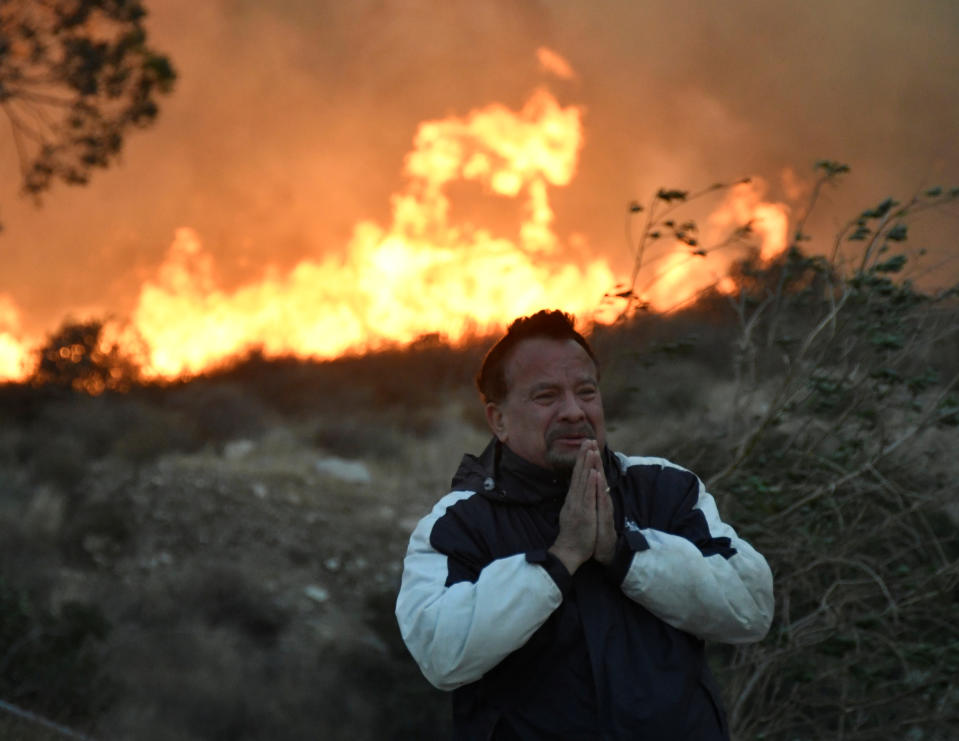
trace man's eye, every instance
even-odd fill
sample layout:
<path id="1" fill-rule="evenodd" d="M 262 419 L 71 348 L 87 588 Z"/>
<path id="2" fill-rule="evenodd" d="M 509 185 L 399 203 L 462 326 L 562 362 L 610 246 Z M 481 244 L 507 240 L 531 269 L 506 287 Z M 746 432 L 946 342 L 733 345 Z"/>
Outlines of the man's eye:
<path id="1" fill-rule="evenodd" d="M 545 392 L 540 392 L 534 395 L 533 398 L 534 401 L 542 403 L 546 403 L 552 401 L 556 396 L 555 392 L 547 391 Z"/>
<path id="2" fill-rule="evenodd" d="M 597 392 L 597 388 L 591 386 L 589 387 L 584 387 L 579 390 L 579 395 L 584 398 L 591 398 L 595 396 Z"/>

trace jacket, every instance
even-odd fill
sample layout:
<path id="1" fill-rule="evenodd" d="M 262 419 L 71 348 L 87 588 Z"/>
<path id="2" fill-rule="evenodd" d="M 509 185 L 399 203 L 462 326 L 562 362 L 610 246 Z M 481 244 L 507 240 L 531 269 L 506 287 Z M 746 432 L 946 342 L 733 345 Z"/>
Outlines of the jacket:
<path id="1" fill-rule="evenodd" d="M 454 477 L 452 489 L 412 531 L 395 612 L 403 639 L 427 679 L 437 688 L 453 691 L 454 733 L 460 739 L 648 739 L 709 741 L 729 738 L 723 708 L 705 659 L 704 640 L 738 643 L 760 640 L 767 632 L 773 615 L 772 574 L 764 558 L 720 519 L 714 500 L 696 475 L 664 459 L 603 452 L 618 539 L 611 566 L 588 560 L 572 576 L 548 550 L 555 538 L 569 479 L 527 462 L 494 439 L 480 457 L 465 455 Z"/>

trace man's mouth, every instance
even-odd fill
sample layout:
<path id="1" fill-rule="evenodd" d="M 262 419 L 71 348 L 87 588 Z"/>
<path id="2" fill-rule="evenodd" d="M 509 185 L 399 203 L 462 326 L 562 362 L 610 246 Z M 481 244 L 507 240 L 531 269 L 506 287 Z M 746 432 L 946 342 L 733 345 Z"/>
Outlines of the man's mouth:
<path id="1" fill-rule="evenodd" d="M 565 429 L 561 428 L 550 431 L 547 435 L 547 445 L 550 446 L 556 443 L 565 446 L 578 447 L 582 444 L 583 440 L 590 439 L 595 439 L 596 435 L 591 426 L 585 426 L 572 429 Z"/>

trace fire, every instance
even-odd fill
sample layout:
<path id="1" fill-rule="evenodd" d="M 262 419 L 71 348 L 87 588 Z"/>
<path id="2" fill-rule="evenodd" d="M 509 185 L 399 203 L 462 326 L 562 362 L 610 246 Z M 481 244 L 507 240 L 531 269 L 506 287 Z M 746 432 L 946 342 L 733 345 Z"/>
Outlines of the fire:
<path id="1" fill-rule="evenodd" d="M 554 51 L 546 47 L 539 47 L 536 52 L 541 68 L 561 79 L 566 80 L 572 80 L 577 77 L 576 73 L 566 59 Z"/>
<path id="2" fill-rule="evenodd" d="M 27 349 L 17 337 L 20 321 L 19 309 L 11 298 L 4 294 L 0 294 L 0 381 L 7 379 L 17 379 L 26 375 L 29 366 Z"/>
<path id="3" fill-rule="evenodd" d="M 739 183 L 731 189 L 725 202 L 710 218 L 710 226 L 717 231 L 729 231 L 739 226 L 749 224 L 751 231 L 760 239 L 760 260 L 767 261 L 777 256 L 785 249 L 788 237 L 789 209 L 784 203 L 771 203 L 763 201 L 766 189 L 766 183 L 758 177 L 747 182 Z"/>
<path id="4" fill-rule="evenodd" d="M 256 348 L 268 358 L 289 355 L 320 360 L 410 342 L 425 334 L 436 334 L 452 344 L 475 333 L 498 329 L 514 318 L 548 306 L 599 320 L 602 297 L 616 284 L 613 271 L 605 257 L 570 261 L 570 250 L 583 254 L 578 234 L 566 242 L 556 234 L 550 192 L 573 181 L 584 138 L 581 106 L 560 104 L 550 92 L 540 88 L 516 111 L 495 103 L 465 114 L 421 123 L 403 163 L 404 187 L 391 198 L 391 218 L 386 226 L 367 220 L 357 224 L 342 256 L 305 259 L 286 272 L 270 267 L 255 281 L 227 291 L 218 284 L 217 267 L 194 229 L 179 228 L 161 266 L 142 286 L 129 321 L 104 325 L 103 341 L 135 357 L 145 377 L 161 379 L 193 375 Z M 688 245 L 676 243 L 643 268 L 639 291 L 652 310 L 670 311 L 709 285 L 732 291 L 726 276 L 731 256 L 714 252 L 692 254 Z M 710 236 L 747 222 L 761 239 L 764 260 L 780 252 L 785 244 L 788 213 L 783 205 L 764 203 L 761 185 L 736 186 L 707 224 Z M 519 216 L 506 234 L 453 215 L 450 187 L 465 181 L 494 198 L 515 203 Z M 0 380 L 23 380 L 32 372 L 27 342 L 18 336 L 19 316 L 15 303 L 0 294 Z M 539 64 L 559 77 L 572 77 L 573 71 L 559 55 L 541 48 Z"/>
<path id="5" fill-rule="evenodd" d="M 742 255 L 742 242 L 730 239 L 730 235 L 748 225 L 749 243 L 758 246 L 760 259 L 765 262 L 773 259 L 786 248 L 790 210 L 785 204 L 764 201 L 766 186 L 760 177 L 738 183 L 729 189 L 723 202 L 709 215 L 705 228 L 694 246 L 677 239 L 662 239 L 655 245 L 652 253 L 645 261 L 635 290 L 642 304 L 657 312 L 670 312 L 696 298 L 703 290 L 711 287 L 724 294 L 732 294 L 739 288 L 729 274 L 731 262 Z"/>
<path id="6" fill-rule="evenodd" d="M 548 91 L 538 90 L 518 112 L 493 104 L 464 116 L 423 122 L 403 166 L 408 185 L 392 198 L 392 220 L 386 228 L 367 220 L 356 225 L 344 259 L 303 260 L 286 274 L 268 273 L 259 281 L 229 293 L 217 287 L 213 262 L 192 230 L 180 229 L 157 276 L 143 285 L 129 328 L 149 349 L 143 364 L 146 374 L 166 378 L 199 372 L 212 364 L 255 347 L 269 357 L 290 354 L 304 357 L 327 358 L 395 343 L 405 344 L 428 332 L 454 342 L 475 331 L 485 331 L 544 306 L 555 306 L 579 315 L 589 315 L 614 279 L 606 260 L 595 259 L 580 267 L 564 262 L 561 240 L 555 235 L 548 188 L 567 185 L 573 178 L 583 138 L 580 108 L 560 105 Z M 497 195 L 518 199 L 523 210 L 515 237 L 496 236 L 478 225 L 454 222 L 446 189 L 455 181 L 473 181 Z"/>

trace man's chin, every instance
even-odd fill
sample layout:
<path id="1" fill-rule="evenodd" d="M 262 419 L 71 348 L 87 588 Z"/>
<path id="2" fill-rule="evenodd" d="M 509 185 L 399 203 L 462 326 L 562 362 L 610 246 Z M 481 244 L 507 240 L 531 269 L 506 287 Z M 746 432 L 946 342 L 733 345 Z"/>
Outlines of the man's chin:
<path id="1" fill-rule="evenodd" d="M 550 467 L 558 472 L 569 473 L 573 470 L 579 453 L 582 440 L 579 440 L 576 445 L 568 444 L 564 444 L 561 438 L 549 442 L 546 453 L 546 460 Z M 596 439 L 591 437 L 588 439 Z"/>
<path id="2" fill-rule="evenodd" d="M 551 449 L 547 452 L 546 459 L 552 469 L 558 472 L 567 474 L 572 472 L 576 462 L 578 452 L 571 453 L 564 451 Z"/>

